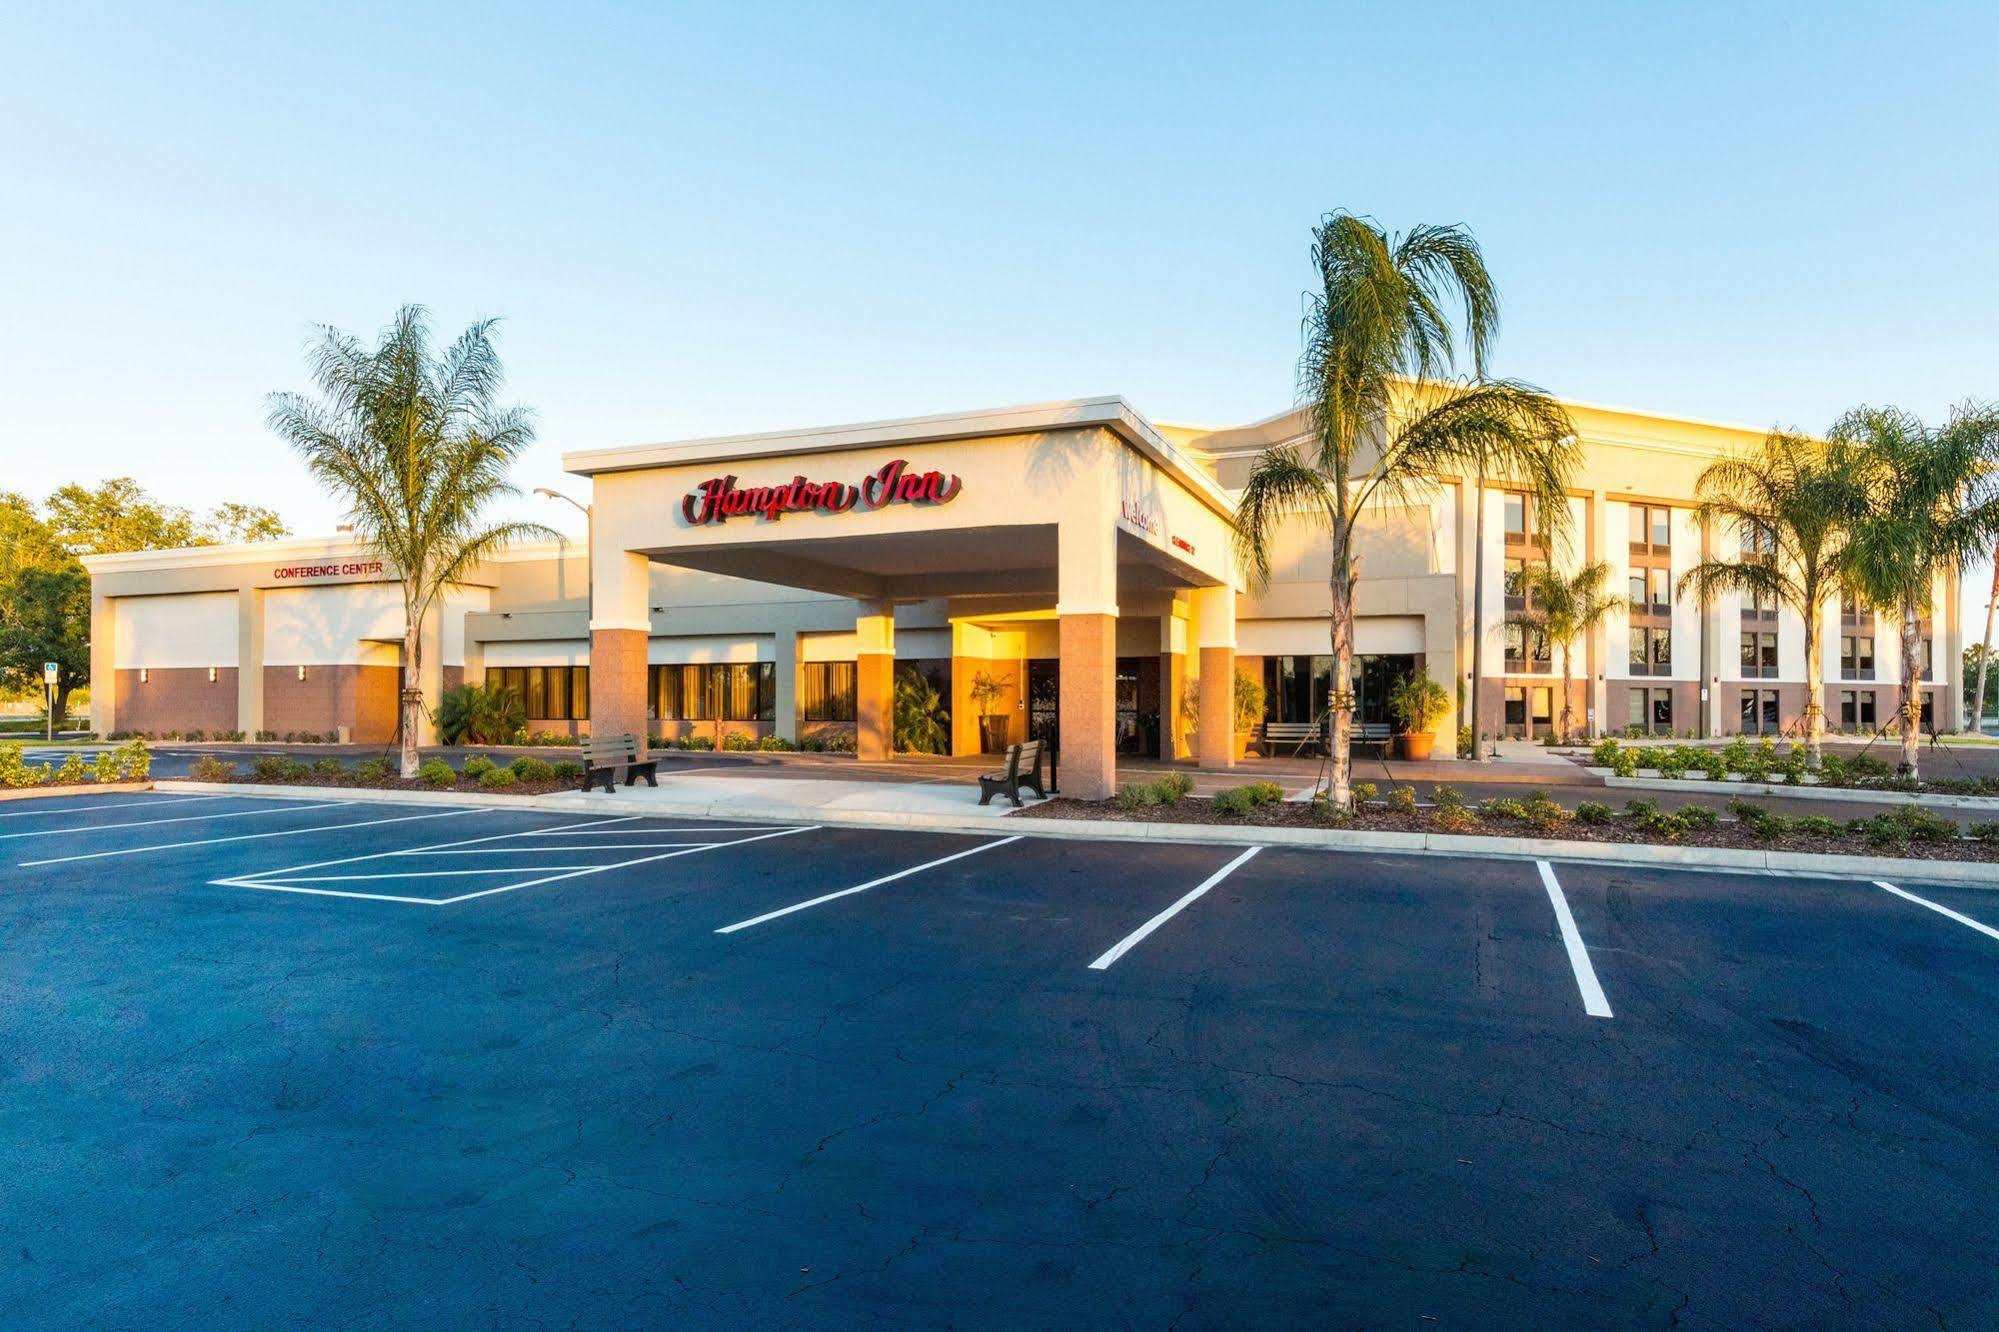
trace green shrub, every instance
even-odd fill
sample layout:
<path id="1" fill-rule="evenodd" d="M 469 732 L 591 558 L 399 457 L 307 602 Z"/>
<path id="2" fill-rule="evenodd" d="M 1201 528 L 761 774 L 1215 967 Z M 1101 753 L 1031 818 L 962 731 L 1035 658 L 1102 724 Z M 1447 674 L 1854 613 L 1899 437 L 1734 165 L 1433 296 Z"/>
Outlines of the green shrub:
<path id="1" fill-rule="evenodd" d="M 1849 781 L 1858 783 L 1879 781 L 1893 776 L 1893 768 L 1884 761 L 1864 753 L 1853 756 L 1845 761 L 1846 774 Z"/>
<path id="2" fill-rule="evenodd" d="M 439 739 L 448 745 L 471 744 L 491 745 L 509 743 L 525 726 L 524 705 L 513 691 L 477 684 L 465 684 L 444 691 L 440 698 L 436 716 Z"/>
<path id="3" fill-rule="evenodd" d="M 1688 831 L 1690 824 L 1679 814 L 1668 814 L 1655 811 L 1638 821 L 1638 826 L 1646 835 L 1662 841 L 1677 841 Z"/>
<path id="4" fill-rule="evenodd" d="M 434 757 L 421 764 L 416 773 L 416 779 L 428 785 L 440 787 L 454 785 L 458 775 L 443 758 Z"/>
<path id="5" fill-rule="evenodd" d="M 96 755 L 93 765 L 93 775 L 97 782 L 106 784 L 118 782 L 121 771 L 121 764 L 118 754 L 111 750 L 103 750 Z M 232 772 L 235 765 L 231 764 Z"/>
<path id="6" fill-rule="evenodd" d="M 478 780 L 498 766 L 493 760 L 483 755 L 474 755 L 465 760 L 462 766 L 462 773 L 466 778 Z"/>
<path id="7" fill-rule="evenodd" d="M 1718 751 L 1708 749 L 1700 752 L 1695 762 L 1708 780 L 1718 782 L 1725 780 L 1727 773 L 1727 763 Z"/>
<path id="8" fill-rule="evenodd" d="M 223 761 L 211 756 L 204 755 L 196 760 L 190 767 L 190 776 L 193 780 L 205 782 L 226 782 L 233 779 L 238 765 L 234 762 Z"/>
<path id="9" fill-rule="evenodd" d="M 1999 821 L 1982 821 L 1972 823 L 1966 830 L 1973 839 L 1986 843 L 1999 843 Z"/>
<path id="10" fill-rule="evenodd" d="M 1778 763 L 1778 770 L 1786 785 L 1798 786 L 1803 784 L 1808 771 L 1807 759 L 1803 751 L 1795 748 Z"/>
<path id="11" fill-rule="evenodd" d="M 552 764 L 552 776 L 555 780 L 567 782 L 575 782 L 580 780 L 583 772 L 582 764 L 572 761 L 562 761 Z"/>
<path id="12" fill-rule="evenodd" d="M 39 766 L 28 765 L 23 758 L 23 747 L 18 741 L 0 744 L 0 786 L 11 788 L 24 788 L 42 784 L 46 777 L 46 770 Z"/>
<path id="13" fill-rule="evenodd" d="M 366 781 L 380 781 L 390 776 L 394 765 L 385 757 L 372 757 L 364 760 L 357 765 L 356 770 L 357 776 Z"/>
<path id="14" fill-rule="evenodd" d="M 1154 805 L 1152 784 L 1148 782 L 1128 782 L 1120 785 L 1113 798 L 1114 803 L 1122 810 L 1133 811 Z"/>
<path id="15" fill-rule="evenodd" d="M 340 759 L 332 757 L 324 757 L 317 760 L 311 765 L 311 769 L 314 774 L 322 776 L 338 775 L 345 769 Z"/>
<path id="16" fill-rule="evenodd" d="M 1691 805 L 1677 811 L 1677 817 L 1690 829 L 1707 829 L 1715 827 L 1719 819 L 1716 811 L 1705 806 Z"/>
<path id="17" fill-rule="evenodd" d="M 853 732 L 839 731 L 833 733 L 826 738 L 826 748 L 828 752 L 839 753 L 854 753 L 857 748 L 857 739 Z"/>
<path id="18" fill-rule="evenodd" d="M 1464 759 L 1476 757 L 1475 740 L 1472 727 L 1468 725 L 1461 725 L 1458 732 L 1457 743 L 1457 754 L 1459 758 Z"/>
<path id="19" fill-rule="evenodd" d="M 73 750 L 66 754 L 62 763 L 51 775 L 50 780 L 52 784 L 64 786 L 79 785 L 83 784 L 86 778 L 86 772 L 81 754 Z"/>
<path id="20" fill-rule="evenodd" d="M 1622 748 L 1616 738 L 1606 737 L 1598 742 L 1592 750 L 1590 762 L 1591 767 L 1614 768 Z"/>
<path id="21" fill-rule="evenodd" d="M 1822 756 L 1818 774 L 1823 784 L 1832 785 L 1840 785 L 1845 783 L 1849 776 L 1846 760 L 1836 754 L 1827 753 Z"/>
<path id="22" fill-rule="evenodd" d="M 283 780 L 285 766 L 290 762 L 284 755 L 261 755 L 253 759 L 251 770 L 254 779 L 259 782 L 274 783 Z"/>
<path id="23" fill-rule="evenodd" d="M 1627 801 L 1624 814 L 1633 821 L 1642 823 L 1646 819 L 1656 816 L 1659 812 L 1657 801 L 1649 798 L 1634 798 Z"/>
<path id="24" fill-rule="evenodd" d="M 1825 837 L 1833 837 L 1842 834 L 1842 825 L 1838 820 L 1824 815 L 1808 815 L 1791 820 L 1792 827 L 1796 832 Z"/>
<path id="25" fill-rule="evenodd" d="M 545 782 L 553 780 L 555 775 L 554 766 L 547 761 L 533 756 L 521 756 L 508 765 L 515 778 L 523 782 Z"/>
<path id="26" fill-rule="evenodd" d="M 722 739 L 721 750 L 728 752 L 752 752 L 758 747 L 756 738 L 747 733 L 732 731 L 725 734 Z"/>
<path id="27" fill-rule="evenodd" d="M 1658 771 L 1661 777 L 1676 780 L 1683 777 L 1687 767 L 1687 757 L 1681 748 L 1667 746 L 1651 751 L 1650 765 Z"/>
<path id="28" fill-rule="evenodd" d="M 1413 815 L 1417 807 L 1416 791 L 1413 786 L 1397 786 L 1391 788 L 1386 800 L 1386 806 L 1391 812 L 1407 815 Z"/>
<path id="29" fill-rule="evenodd" d="M 120 781 L 144 781 L 149 776 L 151 756 L 143 739 L 134 738 L 117 751 L 118 755 Z"/>
<path id="30" fill-rule="evenodd" d="M 1905 831 L 1908 840 L 1925 843 L 1948 843 L 1959 840 L 1960 830 L 1955 821 L 1942 817 L 1924 806 L 1913 804 L 1896 805 L 1876 818 L 1891 820 Z"/>
<path id="31" fill-rule="evenodd" d="M 1171 772 L 1149 781 L 1126 783 L 1120 787 L 1114 799 L 1121 808 L 1132 810 L 1146 807 L 1171 805 L 1190 793 L 1194 785 L 1193 779 L 1185 773 Z"/>
<path id="32" fill-rule="evenodd" d="M 1374 782 L 1358 782 L 1351 785 L 1350 792 L 1353 811 L 1362 812 L 1376 799 L 1378 790 Z"/>
<path id="33" fill-rule="evenodd" d="M 762 737 L 758 743 L 757 748 L 764 752 L 793 752 L 798 747 L 781 735 L 771 734 Z"/>
<path id="34" fill-rule="evenodd" d="M 1159 804 L 1172 804 L 1192 793 L 1196 783 L 1190 774 L 1174 771 L 1164 774 L 1155 781 L 1154 785 L 1160 796 Z"/>
<path id="35" fill-rule="evenodd" d="M 1615 776 L 1628 778 L 1636 776 L 1640 764 L 1638 751 L 1630 749 L 1622 749 L 1615 757 L 1612 765 Z"/>
<path id="36" fill-rule="evenodd" d="M 1318 792 L 1312 798 L 1311 805 L 1314 816 L 1317 821 L 1331 825 L 1342 825 L 1351 821 L 1352 813 L 1349 809 L 1334 803 L 1327 792 Z"/>
<path id="37" fill-rule="evenodd" d="M 1602 826 L 1611 823 L 1614 817 L 1612 809 L 1607 804 L 1591 801 L 1583 801 L 1578 804 L 1574 812 L 1576 820 L 1580 823 L 1591 826 Z"/>
<path id="38" fill-rule="evenodd" d="M 493 789 L 507 788 L 516 784 L 517 778 L 510 768 L 490 767 L 478 776 L 479 785 L 484 788 Z"/>
<path id="39" fill-rule="evenodd" d="M 1488 799 L 1481 802 L 1478 811 L 1486 817 L 1519 821 L 1524 820 L 1526 813 L 1524 803 L 1518 799 L 1506 797 Z"/>
<path id="40" fill-rule="evenodd" d="M 678 742 L 678 748 L 687 751 L 713 751 L 715 747 L 714 741 L 711 737 L 703 735 L 689 735 Z"/>
<path id="41" fill-rule="evenodd" d="M 1462 792 L 1453 786 L 1446 784 L 1440 784 L 1432 791 L 1432 802 L 1438 809 L 1465 808 L 1466 802 Z"/>
<path id="42" fill-rule="evenodd" d="M 1283 789 L 1275 783 L 1259 782 L 1224 790 L 1217 793 L 1213 800 L 1213 808 L 1218 813 L 1231 818 L 1245 815 L 1262 806 L 1282 799 Z"/>
<path id="43" fill-rule="evenodd" d="M 1448 833 L 1467 833 L 1481 826 L 1482 822 L 1478 814 L 1461 805 L 1446 806 L 1435 809 L 1432 814 L 1432 825 L 1439 830 Z"/>
<path id="44" fill-rule="evenodd" d="M 1568 811 L 1545 791 L 1535 790 L 1521 801 L 1521 819 L 1532 828 L 1543 833 L 1550 832 L 1564 824 L 1570 817 Z"/>
<path id="45" fill-rule="evenodd" d="M 1746 770 L 1750 760 L 1751 748 L 1745 737 L 1736 736 L 1721 751 L 1727 770 L 1731 772 L 1740 773 Z"/>
<path id="46" fill-rule="evenodd" d="M 824 752 L 826 748 L 824 738 L 817 734 L 812 734 L 801 739 L 798 746 L 800 752 Z"/>

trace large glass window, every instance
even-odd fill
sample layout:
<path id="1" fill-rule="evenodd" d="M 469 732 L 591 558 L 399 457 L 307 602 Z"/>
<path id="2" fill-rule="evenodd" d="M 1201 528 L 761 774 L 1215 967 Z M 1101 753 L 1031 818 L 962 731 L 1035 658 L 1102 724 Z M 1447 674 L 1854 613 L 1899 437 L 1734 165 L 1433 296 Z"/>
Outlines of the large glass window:
<path id="1" fill-rule="evenodd" d="M 1504 528 L 1506 541 L 1510 544 L 1525 544 L 1528 538 L 1529 524 L 1529 506 L 1527 497 L 1523 494 L 1509 492 L 1504 497 Z"/>
<path id="2" fill-rule="evenodd" d="M 1741 666 L 1744 678 L 1776 678 L 1778 658 L 1777 636 L 1774 632 L 1746 631 L 1741 634 Z"/>
<path id="3" fill-rule="evenodd" d="M 1645 675 L 1668 675 L 1671 668 L 1671 629 L 1663 627 L 1647 627 L 1634 625 L 1629 628 L 1629 667 L 1632 674 Z"/>
<path id="4" fill-rule="evenodd" d="M 566 720 L 587 720 L 589 716 L 588 666 L 490 667 L 486 673 L 487 687 L 511 693 L 522 702 L 526 718 L 531 721 Z"/>
<path id="5" fill-rule="evenodd" d="M 820 662 L 803 664 L 800 669 L 798 692 L 800 718 L 809 721 L 851 722 L 855 720 L 856 662 Z"/>
<path id="6" fill-rule="evenodd" d="M 1875 669 L 1873 636 L 1863 635 L 1843 635 L 1840 640 L 1840 669 L 1843 677 L 1854 679 L 1873 679 Z"/>
<path id="7" fill-rule="evenodd" d="M 1666 553 L 1670 546 L 1670 507 L 1657 505 L 1632 504 L 1630 508 L 1629 540 L 1632 547 L 1638 552 Z"/>
<path id="8" fill-rule="evenodd" d="M 770 721 L 774 719 L 775 665 L 767 662 L 689 665 L 662 665 L 651 667 L 654 714 L 662 720 Z"/>

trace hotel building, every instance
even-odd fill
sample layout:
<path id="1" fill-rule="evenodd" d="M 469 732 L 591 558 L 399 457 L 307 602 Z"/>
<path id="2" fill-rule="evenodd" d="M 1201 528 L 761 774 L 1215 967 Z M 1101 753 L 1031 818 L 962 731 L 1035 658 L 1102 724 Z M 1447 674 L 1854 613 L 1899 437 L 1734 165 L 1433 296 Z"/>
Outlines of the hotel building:
<path id="1" fill-rule="evenodd" d="M 517 548 L 472 570 L 423 624 L 419 686 L 430 704 L 449 686 L 483 679 L 519 693 L 533 729 L 682 736 L 851 734 L 861 760 L 886 759 L 896 671 L 921 672 L 945 700 L 953 753 L 982 748 L 976 682 L 997 685 L 989 726 L 1011 738 L 1059 736 L 1064 790 L 1085 797 L 1109 794 L 1119 753 L 1232 764 L 1231 680 L 1240 671 L 1265 682 L 1267 721 L 1315 723 L 1331 696 L 1326 537 L 1302 516 L 1279 535 L 1267 586 L 1247 586 L 1231 554 L 1232 502 L 1260 450 L 1304 438 L 1301 410 L 1218 430 L 1150 421 L 1117 397 L 573 453 L 563 461 L 589 484 L 595 544 Z M 1802 623 L 1792 610 L 1726 597 L 1703 607 L 1677 594 L 1679 576 L 1702 558 L 1758 558 L 1738 534 L 1702 525 L 1693 509 L 1696 478 L 1710 459 L 1759 444 L 1762 430 L 1569 402 L 1582 450 L 1563 538 L 1546 547 L 1527 499 L 1497 483 L 1485 489 L 1485 576 L 1473 587 L 1476 489 L 1467 477 L 1439 477 L 1431 494 L 1367 516 L 1356 591 L 1357 721 L 1380 727 L 1394 680 L 1424 669 L 1468 706 L 1474 597 L 1483 608 L 1482 733 L 1536 736 L 1560 720 L 1561 650 L 1507 626 L 1526 566 L 1607 561 L 1631 605 L 1575 649 L 1573 715 L 1589 733 L 1775 735 L 1797 726 L 1805 696 Z M 92 557 L 92 705 L 99 732 L 329 732 L 372 744 L 394 735 L 404 622 L 394 577 L 347 536 Z M 1849 604 L 1827 608 L 1823 700 L 1829 726 L 1868 730 L 1893 718 L 1901 684 L 1893 615 Z M 1961 637 L 1955 583 L 1937 588 L 1938 622 L 1923 625 L 1925 707 L 1941 730 L 1955 728 Z M 1455 752 L 1456 708 L 1436 728 L 1438 756 Z"/>

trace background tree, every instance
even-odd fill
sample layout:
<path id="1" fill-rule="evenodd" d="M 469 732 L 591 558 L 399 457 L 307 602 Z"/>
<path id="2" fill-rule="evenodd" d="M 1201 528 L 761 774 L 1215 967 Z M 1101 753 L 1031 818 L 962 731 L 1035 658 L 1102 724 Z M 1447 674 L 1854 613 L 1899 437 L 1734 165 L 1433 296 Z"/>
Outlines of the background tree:
<path id="1" fill-rule="evenodd" d="M 45 506 L 48 524 L 68 551 L 79 555 L 198 546 L 278 538 L 290 533 L 280 518 L 269 508 L 229 501 L 200 517 L 190 510 L 155 499 L 131 477 L 117 477 L 90 488 L 73 482 L 52 492 Z"/>
<path id="2" fill-rule="evenodd" d="M 1999 673 L 1988 673 L 1987 668 L 1990 664 L 1991 650 L 1982 644 L 1971 644 L 1962 650 L 1962 675 L 1965 684 L 1967 712 L 1972 721 L 1974 731 L 1978 730 L 1983 718 L 1999 707 Z"/>
<path id="3" fill-rule="evenodd" d="M 1771 432 L 1757 448 L 1710 462 L 1696 481 L 1697 517 L 1718 532 L 1739 539 L 1741 558 L 1706 560 L 1689 569 L 1679 580 L 1678 591 L 1708 605 L 1724 594 L 1749 595 L 1791 609 L 1802 619 L 1807 693 L 1803 722 L 1810 765 L 1820 765 L 1824 728 L 1823 634 L 1825 601 L 1840 587 L 1847 548 L 1847 525 L 1863 463 L 1850 440 L 1821 441 L 1782 430 Z"/>
<path id="4" fill-rule="evenodd" d="M 1369 507 L 1428 495 L 1441 472 L 1468 476 L 1483 466 L 1518 478 L 1552 520 L 1567 520 L 1566 483 L 1578 460 L 1571 425 L 1561 405 L 1531 385 L 1483 379 L 1485 360 L 1499 320 L 1496 292 L 1474 238 L 1456 226 L 1426 226 L 1393 236 L 1371 221 L 1342 212 L 1328 215 L 1315 230 L 1311 254 L 1319 287 L 1307 293 L 1298 384 L 1310 426 L 1305 442 L 1272 447 L 1255 461 L 1238 506 L 1236 554 L 1256 584 L 1268 584 L 1270 548 L 1281 525 L 1301 515 L 1324 528 L 1329 538 L 1330 635 L 1333 663 L 1331 794 L 1336 804 L 1349 802 L 1353 645 L 1353 587 L 1360 567 L 1355 535 Z M 1446 306 L 1463 307 L 1463 343 L 1478 376 L 1470 381 L 1438 381 L 1453 366 L 1459 340 Z"/>
<path id="5" fill-rule="evenodd" d="M 1917 775 L 1922 684 L 1921 621 L 1932 613 L 1936 580 L 1959 573 L 1999 537 L 1999 412 L 1961 405 L 1940 428 L 1930 429 L 1916 415 L 1893 408 L 1861 407 L 1841 418 L 1832 429 L 1833 439 L 1866 447 L 1854 455 L 1858 464 L 1851 493 L 1851 537 L 1843 571 L 1843 585 L 1874 608 L 1898 616 L 1902 681 L 1900 714 L 1902 769 L 1909 776 Z"/>
<path id="6" fill-rule="evenodd" d="M 83 568 L 74 565 L 34 566 L 19 569 L 0 590 L 0 682 L 13 692 L 40 699 L 45 697 L 44 662 L 58 665 L 52 714 L 58 726 L 66 718 L 70 694 L 90 681 L 89 638 L 90 584 Z"/>
<path id="7" fill-rule="evenodd" d="M 1610 614 L 1628 607 L 1628 599 L 1608 591 L 1612 568 L 1606 561 L 1584 566 L 1566 577 L 1548 565 L 1538 565 L 1528 572 L 1523 582 L 1524 610 L 1508 618 L 1508 623 L 1531 635 L 1537 634 L 1561 652 L 1561 707 L 1558 723 L 1558 739 L 1566 744 L 1573 734 L 1573 660 L 1576 644 L 1592 635 Z"/>
<path id="8" fill-rule="evenodd" d="M 495 320 L 477 321 L 442 353 L 434 348 L 424 307 L 403 306 L 372 348 L 336 328 L 324 326 L 306 358 L 319 400 L 291 392 L 268 398 L 269 427 L 299 453 L 314 476 L 345 504 L 358 541 L 398 572 L 406 618 L 402 658 L 407 680 L 400 704 L 401 775 L 415 776 L 418 758 L 422 621 L 447 587 L 460 580 L 474 564 L 521 539 L 554 538 L 553 531 L 536 523 L 487 521 L 486 512 L 493 502 L 519 494 L 508 478 L 513 464 L 535 439 L 530 411 L 498 404 L 504 369 L 491 338 Z"/>

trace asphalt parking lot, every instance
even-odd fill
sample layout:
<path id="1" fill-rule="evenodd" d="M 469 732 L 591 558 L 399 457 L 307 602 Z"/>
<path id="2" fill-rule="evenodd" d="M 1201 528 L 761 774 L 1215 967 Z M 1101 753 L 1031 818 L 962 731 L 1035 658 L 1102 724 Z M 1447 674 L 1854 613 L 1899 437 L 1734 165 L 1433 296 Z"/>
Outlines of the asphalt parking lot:
<path id="1" fill-rule="evenodd" d="M 1970 889 L 1472 860 L 771 826 L 230 796 L 108 795 L 0 804 L 0 1325 L 19 1326 L 746 1325 L 1978 1325 L 1999 1305 L 1999 896 Z"/>

